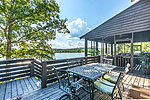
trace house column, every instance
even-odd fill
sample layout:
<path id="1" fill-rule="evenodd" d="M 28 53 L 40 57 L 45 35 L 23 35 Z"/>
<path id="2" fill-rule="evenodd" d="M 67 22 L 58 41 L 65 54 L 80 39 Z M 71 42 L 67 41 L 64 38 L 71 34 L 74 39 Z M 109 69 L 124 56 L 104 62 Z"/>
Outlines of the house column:
<path id="1" fill-rule="evenodd" d="M 92 57 L 92 50 L 93 52 L 92 44 L 92 40 L 91 43 L 91 50 L 90 51 Z"/>
<path id="2" fill-rule="evenodd" d="M 93 56 L 95 56 L 95 41 L 93 41 Z"/>
<path id="3" fill-rule="evenodd" d="M 86 38 L 85 41 L 85 56 L 86 58 L 88 49 L 87 46 L 88 48 L 87 40 Z"/>
<path id="4" fill-rule="evenodd" d="M 116 43 L 115 34 L 114 37 L 114 65 L 116 65 Z"/>
<path id="5" fill-rule="evenodd" d="M 108 53 L 107 48 L 107 43 L 105 41 L 105 55 Z"/>
<path id="6" fill-rule="evenodd" d="M 111 44 L 111 55 L 113 58 L 113 44 Z"/>
<path id="7" fill-rule="evenodd" d="M 98 41 L 96 41 L 96 55 L 98 55 Z"/>
<path id="8" fill-rule="evenodd" d="M 102 45 L 101 47 L 102 51 L 101 49 L 102 53 L 102 57 L 104 57 L 104 38 L 102 38 L 102 42 L 101 46 Z"/>
<path id="9" fill-rule="evenodd" d="M 133 63 L 134 59 L 133 46 L 133 38 L 134 34 L 132 32 L 132 34 L 131 47 L 131 72 L 133 71 L 134 61 Z"/>

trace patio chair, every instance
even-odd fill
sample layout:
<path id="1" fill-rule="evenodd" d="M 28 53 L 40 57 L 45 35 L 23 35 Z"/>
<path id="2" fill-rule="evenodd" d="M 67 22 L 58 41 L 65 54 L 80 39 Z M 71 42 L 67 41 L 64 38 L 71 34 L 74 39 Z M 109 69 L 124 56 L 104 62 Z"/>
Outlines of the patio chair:
<path id="1" fill-rule="evenodd" d="M 121 90 L 120 90 L 123 78 L 125 74 L 126 73 L 121 72 L 118 77 L 116 83 L 114 84 L 104 79 L 103 78 L 98 80 L 94 82 L 94 85 L 95 89 L 101 92 L 109 95 L 110 97 L 111 95 L 112 100 L 114 99 L 114 98 L 117 94 L 118 92 L 121 100 L 122 99 L 122 95 Z"/>
<path id="2" fill-rule="evenodd" d="M 104 64 L 107 64 L 112 65 L 113 63 L 113 59 L 103 58 L 102 56 L 102 60 Z"/>
<path id="3" fill-rule="evenodd" d="M 110 73 L 108 73 L 104 75 L 103 78 L 108 81 L 112 83 L 116 83 L 117 79 L 118 79 L 118 75 L 113 75 Z M 129 70 L 130 64 L 128 63 L 125 68 L 124 71 L 125 75 Z"/>
<path id="4" fill-rule="evenodd" d="M 68 67 L 69 68 L 70 68 L 78 66 L 82 66 L 83 64 L 83 59 L 72 59 L 74 60 L 70 59 L 68 61 L 67 59 Z M 72 73 L 68 73 L 72 76 L 74 77 L 72 77 L 73 81 L 76 81 L 82 78 L 76 74 Z"/>
<path id="5" fill-rule="evenodd" d="M 83 86 L 78 83 L 80 80 L 76 82 L 71 81 L 70 76 L 68 72 L 64 70 L 58 70 L 54 67 L 55 72 L 56 72 L 59 85 L 59 87 L 62 91 L 66 93 L 66 94 L 60 97 L 59 100 L 66 100 L 66 98 L 70 99 L 71 100 L 80 100 L 80 98 L 76 95 L 76 91 L 77 93 L 79 89 L 82 88 L 82 87 Z"/>

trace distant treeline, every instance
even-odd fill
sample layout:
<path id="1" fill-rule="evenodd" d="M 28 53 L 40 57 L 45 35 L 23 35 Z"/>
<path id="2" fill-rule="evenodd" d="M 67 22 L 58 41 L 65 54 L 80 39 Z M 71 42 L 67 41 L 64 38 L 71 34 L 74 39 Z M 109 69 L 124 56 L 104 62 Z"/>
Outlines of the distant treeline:
<path id="1" fill-rule="evenodd" d="M 75 48 L 73 49 L 54 49 L 52 50 L 56 53 L 73 53 L 80 52 L 78 53 L 83 52 L 84 52 L 84 49 L 82 48 Z"/>

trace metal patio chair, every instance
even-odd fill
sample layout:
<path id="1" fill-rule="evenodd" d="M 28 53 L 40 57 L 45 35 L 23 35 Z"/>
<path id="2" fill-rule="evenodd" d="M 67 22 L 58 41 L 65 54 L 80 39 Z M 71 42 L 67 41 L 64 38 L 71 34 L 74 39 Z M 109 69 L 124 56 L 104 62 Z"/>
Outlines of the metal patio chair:
<path id="1" fill-rule="evenodd" d="M 55 72 L 56 72 L 59 85 L 59 87 L 62 91 L 66 93 L 66 94 L 60 97 L 59 100 L 66 100 L 66 98 L 70 99 L 71 100 L 80 100 L 80 98 L 75 94 L 80 90 L 78 89 L 82 88 L 82 84 L 81 86 L 78 82 L 81 80 L 79 80 L 76 82 L 71 81 L 71 78 L 68 72 L 64 70 L 58 70 L 54 67 Z"/>
<path id="2" fill-rule="evenodd" d="M 69 59 L 67 60 L 68 66 L 68 68 L 77 67 L 78 66 L 82 66 L 83 64 L 83 59 L 75 59 L 71 60 L 73 59 Z M 74 82 L 79 80 L 80 79 L 82 78 L 76 74 L 72 73 L 68 73 L 72 76 L 72 79 Z"/>
<path id="3" fill-rule="evenodd" d="M 103 78 L 108 81 L 115 84 L 118 78 L 118 75 L 113 75 L 110 73 L 108 73 L 104 75 Z M 127 73 L 128 73 L 130 66 L 130 64 L 128 63 L 125 68 L 123 72 L 126 74 Z"/>
<path id="4" fill-rule="evenodd" d="M 114 84 L 104 79 L 103 78 L 98 80 L 94 82 L 94 85 L 95 89 L 101 92 L 109 95 L 110 97 L 111 95 L 112 100 L 114 99 L 114 98 L 117 94 L 118 92 L 121 100 L 122 98 L 122 94 L 120 89 L 121 89 L 123 77 L 125 76 L 125 73 L 123 72 L 121 72 L 118 77 L 116 83 Z"/>

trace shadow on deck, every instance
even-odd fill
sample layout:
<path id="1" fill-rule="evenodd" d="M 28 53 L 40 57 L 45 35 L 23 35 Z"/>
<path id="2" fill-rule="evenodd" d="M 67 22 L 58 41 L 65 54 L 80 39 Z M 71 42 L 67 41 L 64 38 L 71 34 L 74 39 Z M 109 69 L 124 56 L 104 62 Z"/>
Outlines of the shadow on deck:
<path id="1" fill-rule="evenodd" d="M 1 100 L 12 100 L 17 97 L 21 96 L 23 97 L 22 100 L 56 100 L 63 95 L 65 93 L 58 88 L 58 83 L 54 83 L 50 85 L 46 88 L 41 89 L 40 84 L 40 80 L 39 80 L 34 77 L 30 77 L 32 78 L 27 78 L 13 81 L 1 84 L 0 91 L 0 96 Z M 139 75 L 137 74 L 130 73 L 125 76 L 123 81 L 125 88 L 125 92 L 123 93 L 123 97 L 124 99 L 128 99 L 133 98 L 127 96 L 129 88 L 133 85 L 139 86 L 148 89 L 150 89 L 150 76 Z M 95 99 L 93 100 L 107 100 L 111 99 L 110 97 L 104 94 L 102 94 L 95 92 Z M 81 99 L 82 100 L 90 100 L 90 95 L 85 92 L 82 90 L 80 90 L 78 94 Z M 119 74 L 119 72 L 118 71 L 114 71 L 111 73 L 115 74 Z"/>

